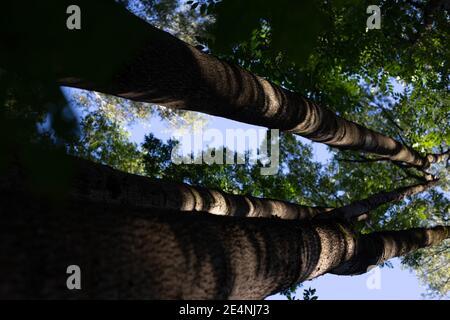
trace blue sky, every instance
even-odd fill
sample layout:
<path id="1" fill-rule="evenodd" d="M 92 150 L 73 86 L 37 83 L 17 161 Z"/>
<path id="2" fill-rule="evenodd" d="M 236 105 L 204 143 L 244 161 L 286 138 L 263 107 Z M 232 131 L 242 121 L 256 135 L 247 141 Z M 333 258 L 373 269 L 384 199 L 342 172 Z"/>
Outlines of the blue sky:
<path id="1" fill-rule="evenodd" d="M 382 268 L 378 267 L 368 273 L 357 276 L 339 276 L 328 274 L 318 278 L 303 283 L 303 287 L 297 290 L 296 296 L 301 298 L 303 289 L 311 287 L 316 289 L 316 293 L 321 300 L 353 299 L 360 300 L 410 300 L 425 299 L 421 296 L 427 290 L 420 285 L 414 273 L 408 270 L 402 269 L 400 259 L 396 258 L 391 260 L 393 268 L 384 267 Z M 280 295 L 273 295 L 267 299 L 285 299 L 285 297 Z"/>
<path id="2" fill-rule="evenodd" d="M 301 298 L 303 289 L 311 287 L 317 289 L 317 294 L 321 300 L 339 300 L 343 299 L 362 300 L 423 300 L 422 294 L 427 290 L 420 285 L 414 273 L 408 270 L 402 269 L 400 259 L 396 258 L 391 260 L 393 267 L 392 269 L 387 267 L 382 268 L 378 267 L 368 273 L 357 276 L 339 276 L 328 274 L 310 281 L 303 283 L 303 287 L 298 290 L 296 295 Z M 275 295 L 267 299 L 285 299 L 280 295 Z"/>

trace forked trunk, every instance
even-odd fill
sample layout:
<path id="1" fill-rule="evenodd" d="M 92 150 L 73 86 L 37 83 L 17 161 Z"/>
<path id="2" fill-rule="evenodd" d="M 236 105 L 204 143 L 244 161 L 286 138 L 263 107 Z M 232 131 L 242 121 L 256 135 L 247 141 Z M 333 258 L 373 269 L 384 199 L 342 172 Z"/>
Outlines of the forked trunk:
<path id="1" fill-rule="evenodd" d="M 28 191 L 27 176 L 15 170 L 8 170 L 9 174 L 2 175 L 0 181 L 0 298 L 120 298 L 259 299 L 299 282 L 327 273 L 352 274 L 364 272 L 370 266 L 397 255 L 401 255 L 420 247 L 436 244 L 450 235 L 449 227 L 395 232 L 384 232 L 361 236 L 355 234 L 344 224 L 323 221 L 314 223 L 279 219 L 226 217 L 199 213 L 189 214 L 159 209 L 148 210 L 137 205 L 84 200 L 80 197 L 65 200 L 49 201 Z M 85 185 L 81 190 L 79 185 L 70 186 L 69 194 L 79 192 L 105 194 L 117 189 L 101 182 L 108 178 L 100 175 L 96 191 Z M 71 264 L 81 268 L 81 290 L 68 290 L 66 282 L 69 275 L 66 271 Z M 75 170 L 86 170 L 83 174 L 92 174 L 87 165 Z M 103 193 L 97 189 L 105 186 Z"/>

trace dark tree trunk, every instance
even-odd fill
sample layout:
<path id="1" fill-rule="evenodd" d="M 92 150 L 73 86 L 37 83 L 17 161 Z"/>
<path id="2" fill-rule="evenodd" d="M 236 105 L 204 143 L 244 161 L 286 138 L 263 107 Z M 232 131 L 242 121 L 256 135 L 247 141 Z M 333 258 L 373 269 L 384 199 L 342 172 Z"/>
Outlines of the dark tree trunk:
<path id="1" fill-rule="evenodd" d="M 90 201 L 86 198 L 69 196 L 51 200 L 30 191 L 27 174 L 20 167 L 12 166 L 0 179 L 0 298 L 140 298 L 259 299 L 299 282 L 327 273 L 352 274 L 364 272 L 369 266 L 417 248 L 435 244 L 449 236 L 449 227 L 407 231 L 378 233 L 362 236 L 355 235 L 346 224 L 325 221 L 316 223 L 265 218 L 243 218 L 194 213 L 188 214 L 168 210 L 143 208 L 136 205 L 101 201 L 102 195 L 118 191 L 107 175 L 97 175 L 97 188 L 89 184 L 83 185 L 73 178 L 66 194 L 98 194 L 98 201 Z M 69 265 L 78 265 L 81 269 L 81 290 L 68 290 L 66 286 L 66 270 Z M 74 177 L 90 175 L 98 169 L 90 169 L 87 161 L 74 168 Z"/>
<path id="2" fill-rule="evenodd" d="M 295 219 L 299 220 L 310 219 L 320 213 L 325 213 L 333 208 L 303 206 L 285 201 L 255 197 L 244 195 L 238 195 L 226 193 L 220 190 L 216 190 L 180 183 L 171 182 L 157 179 L 152 179 L 141 176 L 129 174 L 113 169 L 107 166 L 96 164 L 85 160 L 73 158 L 73 166 L 81 174 L 73 177 L 77 187 L 70 195 L 75 199 L 106 203 L 137 206 L 143 209 L 160 209 L 180 211 L 205 212 L 219 215 L 249 217 L 276 217 L 284 219 Z"/>
<path id="3" fill-rule="evenodd" d="M 429 167 L 429 159 L 391 138 L 344 119 L 325 107 L 320 106 L 297 94 L 277 86 L 236 66 L 204 53 L 166 33 L 151 26 L 111 1 L 78 1 L 43 3 L 17 8 L 7 8 L 2 12 L 21 12 L 20 16 L 7 16 L 11 29 L 17 28 L 21 33 L 10 35 L 26 52 L 37 50 L 37 54 L 26 61 L 35 65 L 42 65 L 47 74 L 55 75 L 61 85 L 102 92 L 138 101 L 150 102 L 173 108 L 197 111 L 246 123 L 289 131 L 319 142 L 335 147 L 373 153 L 420 168 Z M 68 4 L 79 4 L 83 15 L 82 30 L 67 30 L 65 26 L 65 10 Z M 24 68 L 19 49 L 6 58 L 17 62 L 17 68 Z M 47 16 L 53 17 L 46 22 L 47 31 L 33 26 L 42 24 L 37 20 Z"/>

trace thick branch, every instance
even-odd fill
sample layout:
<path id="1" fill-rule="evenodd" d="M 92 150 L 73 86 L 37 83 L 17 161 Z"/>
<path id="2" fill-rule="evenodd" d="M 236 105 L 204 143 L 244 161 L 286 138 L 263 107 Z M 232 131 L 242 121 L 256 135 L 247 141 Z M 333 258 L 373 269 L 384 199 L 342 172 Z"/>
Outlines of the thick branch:
<path id="1" fill-rule="evenodd" d="M 427 155 L 428 160 L 430 164 L 433 164 L 442 162 L 449 158 L 450 158 L 450 149 L 445 152 L 437 154 L 431 154 Z"/>
<path id="2" fill-rule="evenodd" d="M 336 158 L 336 160 L 340 162 L 357 163 L 363 163 L 378 162 L 389 161 L 389 159 L 383 158 L 368 158 L 364 157 L 361 159 L 352 159 L 340 158 Z"/>
<path id="3" fill-rule="evenodd" d="M 440 226 L 429 229 L 418 228 L 400 231 L 394 231 L 376 232 L 371 234 L 359 236 L 357 247 L 351 259 L 337 268 L 331 271 L 331 273 L 342 275 L 350 275 L 359 274 L 367 272 L 368 268 L 381 263 L 391 258 L 405 255 L 420 248 L 428 247 L 439 244 L 444 240 L 450 238 L 450 226 Z"/>
<path id="4" fill-rule="evenodd" d="M 350 204 L 333 210 L 327 213 L 325 217 L 328 219 L 337 218 L 339 217 L 349 221 L 362 215 L 366 214 L 382 205 L 390 202 L 402 200 L 404 198 L 427 190 L 437 184 L 438 180 L 433 180 L 425 183 L 400 188 L 387 192 L 381 192 Z M 318 218 L 323 216 L 321 215 L 316 217 Z"/>
<path id="5" fill-rule="evenodd" d="M 414 169 L 407 165 L 402 164 L 401 162 L 391 161 L 392 165 L 393 164 L 402 169 L 405 174 L 409 177 L 416 179 L 420 181 L 429 181 L 435 178 L 423 169 L 422 168 L 420 172 L 424 175 L 417 174 L 413 172 Z M 391 160 L 387 158 L 369 158 L 364 156 L 360 156 L 361 159 L 356 159 L 336 158 L 336 160 L 340 162 L 355 163 L 363 163 L 384 162 Z M 443 161 L 441 157 L 445 156 L 446 152 L 442 154 L 431 155 L 427 155 L 428 163 L 436 163 L 436 160 Z"/>

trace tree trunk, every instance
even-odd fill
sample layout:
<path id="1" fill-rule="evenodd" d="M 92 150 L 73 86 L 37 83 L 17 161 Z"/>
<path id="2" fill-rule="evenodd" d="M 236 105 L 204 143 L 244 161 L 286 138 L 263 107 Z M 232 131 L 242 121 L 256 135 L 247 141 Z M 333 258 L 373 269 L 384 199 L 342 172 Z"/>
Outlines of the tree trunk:
<path id="1" fill-rule="evenodd" d="M 21 43 L 25 52 L 36 50 L 35 56 L 20 60 L 20 50 L 12 52 L 8 58 L 17 64 L 17 68 L 23 68 L 25 61 L 43 68 L 46 74 L 54 74 L 61 85 L 102 92 L 138 101 L 149 102 L 173 108 L 197 111 L 246 123 L 289 131 L 318 142 L 343 149 L 350 149 L 373 153 L 420 168 L 429 167 L 429 159 L 389 137 L 342 118 L 324 106 L 320 106 L 302 96 L 275 85 L 234 65 L 205 54 L 165 32 L 158 30 L 111 1 L 78 1 L 59 1 L 58 5 L 39 2 L 39 4 L 5 10 L 11 29 L 17 28 L 23 32 L 9 36 L 19 43 L 22 38 L 27 43 Z M 65 9 L 70 4 L 79 4 L 82 14 L 82 30 L 68 30 L 65 26 Z M 51 16 L 40 29 L 33 26 L 42 25 L 40 18 Z M 10 16 L 9 12 L 21 12 L 20 16 Z M 7 2 L 7 6 L 19 6 Z"/>
<path id="2" fill-rule="evenodd" d="M 105 201 L 89 201 L 81 197 L 52 201 L 30 192 L 27 176 L 14 168 L 0 178 L 0 298 L 118 298 L 219 299 L 260 299 L 299 282 L 327 273 L 351 274 L 363 272 L 371 265 L 420 247 L 436 244 L 450 235 L 449 227 L 396 232 L 384 232 L 361 236 L 355 235 L 346 224 L 322 221 L 314 223 L 276 219 L 228 217 L 195 213 L 189 214 L 160 209 L 144 210 L 136 206 Z M 98 175 L 97 190 L 90 190 L 91 184 L 80 188 L 78 181 L 69 187 L 69 193 L 107 194 L 116 190 L 104 175 Z M 69 265 L 78 265 L 81 270 L 81 290 L 68 290 L 66 286 L 67 275 L 66 270 Z M 88 170 L 88 162 L 74 169 L 84 171 L 74 176 L 90 175 L 98 169 Z M 102 193 L 99 188 L 106 188 Z"/>
<path id="3" fill-rule="evenodd" d="M 112 168 L 79 158 L 65 156 L 65 160 L 71 169 L 72 188 L 66 191 L 70 199 L 83 202 L 87 201 L 97 203 L 137 207 L 143 210 L 161 209 L 188 212 L 204 212 L 219 215 L 249 217 L 275 217 L 285 219 L 308 220 L 320 213 L 324 213 L 334 208 L 304 206 L 293 203 L 273 199 L 259 198 L 246 195 L 236 195 L 217 190 L 140 176 L 119 171 Z M 0 181 L 4 189 L 13 188 L 17 181 L 24 178 L 24 171 L 16 163 L 12 176 L 5 176 Z"/>
<path id="4" fill-rule="evenodd" d="M 381 205 L 394 201 L 398 201 L 408 196 L 422 192 L 436 185 L 439 180 L 433 180 L 425 183 L 399 188 L 392 191 L 379 193 L 338 208 L 311 206 L 306 206 L 279 200 L 226 193 L 222 191 L 202 187 L 156 179 L 125 173 L 107 166 L 94 163 L 80 158 L 71 157 L 67 159 L 75 170 L 75 174 L 72 178 L 75 187 L 70 193 L 70 197 L 76 201 L 87 201 L 138 207 L 145 210 L 160 209 L 187 212 L 204 212 L 219 215 L 247 217 L 273 217 L 291 220 L 310 220 L 314 218 L 327 219 L 342 218 L 350 220 L 377 208 Z M 4 181 L 6 189 L 8 182 Z M 20 172 L 19 168 L 14 172 Z"/>

